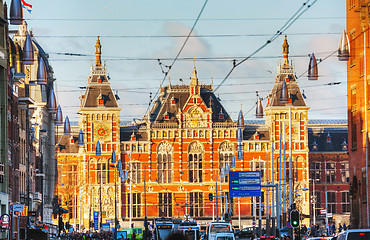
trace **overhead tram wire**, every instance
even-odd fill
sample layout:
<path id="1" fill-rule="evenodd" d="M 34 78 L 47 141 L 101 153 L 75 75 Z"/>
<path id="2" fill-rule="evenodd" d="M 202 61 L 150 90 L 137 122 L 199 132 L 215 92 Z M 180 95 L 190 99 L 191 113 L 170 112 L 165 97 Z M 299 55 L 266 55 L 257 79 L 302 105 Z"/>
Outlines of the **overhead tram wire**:
<path id="1" fill-rule="evenodd" d="M 159 93 L 164 82 L 168 74 L 173 66 L 177 60 L 177 59 L 181 53 L 185 46 L 196 25 L 199 19 L 203 12 L 208 1 L 209 0 L 205 0 L 205 1 L 200 12 L 199 13 L 190 31 L 182 46 L 176 56 L 172 63 L 168 66 L 168 71 L 163 71 L 163 68 L 162 71 L 164 73 L 164 77 L 160 84 L 160 86 L 157 92 L 154 94 L 153 99 L 155 99 Z M 150 102 L 146 111 L 145 115 L 147 114 L 150 108 L 151 102 Z M 158 59 L 159 62 L 162 69 L 160 59 Z"/>
<path id="2" fill-rule="evenodd" d="M 197 35 L 189 36 L 190 39 L 191 38 L 213 38 L 236 37 L 262 37 L 269 36 L 272 34 L 264 33 L 258 33 L 254 34 L 215 34 Z M 105 38 L 187 38 L 188 36 L 186 35 L 100 35 L 100 37 Z M 96 36 L 94 35 L 38 35 L 37 38 L 96 38 Z M 293 36 L 297 36 L 318 35 L 340 35 L 343 33 L 339 32 L 304 32 L 302 33 L 289 33 L 288 35 Z"/>
<path id="3" fill-rule="evenodd" d="M 193 21 L 196 19 L 185 18 L 181 19 L 180 17 L 179 19 L 173 18 L 139 18 L 135 19 L 123 18 L 119 19 L 95 18 L 25 18 L 26 21 L 74 21 L 72 22 L 81 21 L 100 21 L 98 22 L 107 21 L 111 21 L 134 22 L 145 22 L 150 21 L 148 22 L 157 21 Z M 266 21 L 285 20 L 289 18 L 207 18 L 203 19 L 200 20 L 202 21 Z M 335 17 L 311 17 L 301 18 L 301 20 L 318 20 L 339 19 L 345 19 L 345 17 L 339 16 Z"/>
<path id="4" fill-rule="evenodd" d="M 111 56 L 107 56 L 104 61 L 158 61 L 158 58 L 141 57 L 125 57 Z M 246 57 L 240 56 L 217 56 L 215 57 L 201 57 L 197 58 L 197 61 L 226 61 L 242 59 Z M 76 53 L 60 52 L 49 52 L 49 54 L 53 54 L 65 56 L 78 57 L 91 57 L 96 56 L 91 54 Z M 283 55 L 278 55 L 270 56 L 254 56 L 248 59 L 280 59 Z M 194 57 L 183 57 L 181 58 L 177 58 L 177 61 L 194 61 Z M 303 58 L 307 57 L 307 54 L 298 54 L 296 55 L 290 55 L 290 57 L 297 58 Z M 71 61 L 71 59 L 61 58 L 56 59 L 50 59 L 49 61 L 57 62 L 58 61 Z M 84 58 L 82 59 L 78 59 L 78 61 L 91 61 L 91 58 Z M 174 60 L 174 58 L 161 58 L 161 60 Z M 331 51 L 329 52 L 319 52 L 318 54 L 332 53 Z M 72 60 L 75 61 L 77 60 Z"/>
<path id="5" fill-rule="evenodd" d="M 234 59 L 233 66 L 226 76 L 217 87 L 214 91 L 215 92 L 219 89 L 228 78 L 234 70 L 234 69 L 247 60 L 256 54 L 264 48 L 269 44 L 275 40 L 292 25 L 295 21 L 313 5 L 318 1 L 314 0 L 310 5 L 308 5 L 307 4 L 311 1 L 307 0 L 285 24 L 268 40 L 260 47 L 247 57 L 237 63 Z M 305 8 L 306 4 L 307 6 L 307 8 Z"/>

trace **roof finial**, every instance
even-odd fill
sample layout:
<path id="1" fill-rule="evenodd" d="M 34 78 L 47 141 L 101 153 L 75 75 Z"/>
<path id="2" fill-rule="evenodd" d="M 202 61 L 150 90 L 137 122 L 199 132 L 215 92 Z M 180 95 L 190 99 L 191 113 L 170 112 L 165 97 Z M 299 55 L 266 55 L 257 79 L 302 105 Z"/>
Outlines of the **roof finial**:
<path id="1" fill-rule="evenodd" d="M 99 67 L 101 66 L 101 46 L 99 38 L 99 36 L 97 36 L 96 46 L 95 44 L 96 51 L 95 53 L 96 55 L 96 66 Z"/>
<path id="2" fill-rule="evenodd" d="M 282 44 L 283 50 L 283 65 L 289 65 L 288 57 L 289 51 L 289 46 L 287 41 L 287 37 L 285 34 L 285 37 L 283 45 Z"/>
<path id="3" fill-rule="evenodd" d="M 194 86 L 198 86 L 199 82 L 198 84 L 197 72 L 195 64 L 196 57 L 194 57 L 194 66 L 192 76 L 190 85 Z"/>

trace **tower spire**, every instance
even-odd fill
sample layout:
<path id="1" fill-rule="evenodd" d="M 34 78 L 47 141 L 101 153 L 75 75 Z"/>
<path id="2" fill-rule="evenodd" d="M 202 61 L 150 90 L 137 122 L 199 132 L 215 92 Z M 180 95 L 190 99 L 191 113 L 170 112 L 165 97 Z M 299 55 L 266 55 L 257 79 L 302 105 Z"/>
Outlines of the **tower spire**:
<path id="1" fill-rule="evenodd" d="M 288 66 L 289 64 L 288 58 L 289 50 L 289 46 L 287 41 L 287 37 L 285 34 L 285 37 L 283 45 L 282 44 L 283 50 L 283 66 Z"/>
<path id="2" fill-rule="evenodd" d="M 97 36 L 97 39 L 95 47 L 96 49 L 96 53 L 95 51 L 96 57 L 96 67 L 100 67 L 101 65 L 101 46 L 99 38 L 99 36 Z"/>
<path id="3" fill-rule="evenodd" d="M 197 76 L 197 72 L 195 64 L 196 57 L 194 57 L 194 64 L 192 76 L 190 85 L 193 86 L 198 86 L 199 84 Z"/>

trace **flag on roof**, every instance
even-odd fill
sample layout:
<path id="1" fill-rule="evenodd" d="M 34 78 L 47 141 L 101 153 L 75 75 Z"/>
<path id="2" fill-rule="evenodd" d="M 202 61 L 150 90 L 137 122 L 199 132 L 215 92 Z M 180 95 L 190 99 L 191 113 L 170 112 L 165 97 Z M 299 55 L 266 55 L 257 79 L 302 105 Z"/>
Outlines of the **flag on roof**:
<path id="1" fill-rule="evenodd" d="M 23 0 L 21 0 L 22 4 L 23 9 L 24 7 L 30 14 L 32 11 L 32 5 L 27 3 Z"/>

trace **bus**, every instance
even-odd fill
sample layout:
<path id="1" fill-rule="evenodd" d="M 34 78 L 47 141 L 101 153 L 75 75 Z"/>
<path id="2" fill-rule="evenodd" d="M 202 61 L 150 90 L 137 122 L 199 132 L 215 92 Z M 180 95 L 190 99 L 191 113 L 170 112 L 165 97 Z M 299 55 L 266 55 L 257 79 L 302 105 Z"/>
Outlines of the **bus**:
<path id="1" fill-rule="evenodd" d="M 187 239 L 188 240 L 200 240 L 200 226 L 195 222 L 193 222 L 185 221 L 178 226 L 178 231 L 185 235 Z"/>
<path id="2" fill-rule="evenodd" d="M 180 218 L 172 218 L 173 225 L 174 231 L 174 232 L 178 231 L 178 226 L 184 221 Z"/>
<path id="3" fill-rule="evenodd" d="M 230 223 L 228 222 L 212 222 L 208 224 L 207 229 L 207 236 L 206 234 L 207 240 L 215 240 L 219 239 L 226 240 L 235 240 L 235 239 L 232 227 Z"/>
<path id="4" fill-rule="evenodd" d="M 173 231 L 173 223 L 171 218 L 161 217 L 159 218 L 155 218 L 154 221 L 154 240 L 165 240 Z"/>

